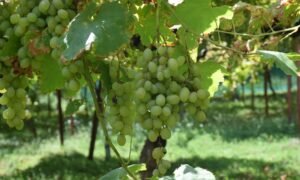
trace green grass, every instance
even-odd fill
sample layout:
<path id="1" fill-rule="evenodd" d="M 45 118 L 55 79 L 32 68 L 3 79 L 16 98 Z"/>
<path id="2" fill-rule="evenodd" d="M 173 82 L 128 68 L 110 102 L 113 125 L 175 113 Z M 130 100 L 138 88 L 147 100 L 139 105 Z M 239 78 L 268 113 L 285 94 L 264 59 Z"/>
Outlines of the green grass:
<path id="1" fill-rule="evenodd" d="M 235 102 L 214 101 L 208 112 L 209 121 L 203 124 L 195 124 L 185 120 L 180 126 L 176 128 L 171 139 L 167 145 L 167 159 L 171 160 L 173 165 L 168 174 L 181 164 L 188 164 L 201 167 L 211 171 L 220 179 L 278 179 L 286 177 L 288 179 L 300 179 L 300 143 L 295 124 L 288 124 L 283 109 L 284 100 L 279 98 L 271 102 L 270 117 L 263 116 L 263 103 L 259 100 L 256 111 L 250 110 L 244 103 Z M 70 136 L 68 128 L 64 147 L 60 147 L 55 128 L 56 119 L 51 118 L 44 118 L 37 120 L 37 126 L 39 137 L 35 140 L 27 127 L 22 131 L 10 130 L 1 124 L 0 133 L 0 179 L 97 179 L 107 172 L 120 166 L 115 157 L 108 161 L 104 159 L 103 135 L 99 132 L 95 153 L 95 161 L 90 161 L 86 159 L 89 143 L 89 127 L 86 119 L 81 121 L 83 125 L 78 126 L 76 134 Z M 144 138 L 143 133 L 138 130 L 138 135 L 133 140 L 132 157 L 133 163 L 137 162 Z M 118 147 L 124 157 L 128 157 L 129 151 L 128 145 L 124 147 Z"/>

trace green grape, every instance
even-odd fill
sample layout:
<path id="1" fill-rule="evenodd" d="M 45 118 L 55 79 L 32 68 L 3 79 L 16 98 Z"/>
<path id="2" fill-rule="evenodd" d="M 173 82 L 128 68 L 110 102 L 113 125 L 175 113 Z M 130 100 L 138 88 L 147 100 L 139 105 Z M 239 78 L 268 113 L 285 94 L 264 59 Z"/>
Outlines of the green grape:
<path id="1" fill-rule="evenodd" d="M 146 49 L 143 54 L 143 58 L 147 61 L 149 61 L 153 58 L 153 54 L 151 50 L 150 49 Z"/>
<path id="2" fill-rule="evenodd" d="M 68 19 L 68 12 L 67 11 L 63 9 L 59 9 L 58 12 L 58 17 L 62 19 Z"/>
<path id="3" fill-rule="evenodd" d="M 200 100 L 204 100 L 208 98 L 210 95 L 208 91 L 201 89 L 200 88 L 197 92 L 198 97 Z"/>
<path id="4" fill-rule="evenodd" d="M 152 172 L 153 177 L 158 177 L 159 175 L 159 170 L 158 169 L 154 169 L 153 174 Z"/>
<path id="5" fill-rule="evenodd" d="M 174 55 L 175 51 L 175 49 L 170 47 L 167 49 L 167 53 L 169 57 L 172 57 Z"/>
<path id="6" fill-rule="evenodd" d="M 157 78 L 159 81 L 163 81 L 164 77 L 163 71 L 162 73 L 161 71 L 157 73 Z"/>
<path id="7" fill-rule="evenodd" d="M 153 128 L 156 129 L 160 129 L 162 126 L 163 125 L 161 120 L 156 119 L 154 120 L 153 121 Z"/>
<path id="8" fill-rule="evenodd" d="M 189 100 L 191 103 L 195 103 L 197 100 L 197 93 L 196 92 L 192 92 L 191 94 L 190 92 Z"/>
<path id="9" fill-rule="evenodd" d="M 164 106 L 166 101 L 166 99 L 164 95 L 161 94 L 157 96 L 156 99 L 156 104 L 160 106 Z"/>
<path id="10" fill-rule="evenodd" d="M 7 84 L 5 80 L 1 79 L 0 80 L 0 90 L 2 90 L 6 88 L 7 86 Z"/>
<path id="11" fill-rule="evenodd" d="M 55 36 L 53 36 L 50 40 L 50 47 L 53 48 L 57 48 L 59 45 L 59 38 Z"/>
<path id="12" fill-rule="evenodd" d="M 18 25 L 16 26 L 15 27 L 14 32 L 16 36 L 21 36 L 25 33 L 26 29 L 25 27 Z"/>
<path id="13" fill-rule="evenodd" d="M 160 174 L 161 175 L 162 175 L 166 174 L 167 170 L 163 165 L 159 164 L 158 166 L 158 170 Z"/>
<path id="14" fill-rule="evenodd" d="M 167 48 L 165 47 L 160 46 L 157 51 L 160 56 L 164 56 L 167 52 Z"/>
<path id="15" fill-rule="evenodd" d="M 189 89 L 185 87 L 181 89 L 180 93 L 179 97 L 180 95 L 180 100 L 183 102 L 185 102 L 189 99 L 190 93 Z"/>
<path id="16" fill-rule="evenodd" d="M 148 138 L 151 142 L 155 142 L 157 139 L 159 135 L 159 133 L 157 131 L 151 130 L 148 132 Z"/>
<path id="17" fill-rule="evenodd" d="M 118 135 L 117 140 L 117 141 L 120 146 L 124 146 L 126 143 L 126 139 L 125 135 L 122 134 Z"/>
<path id="18" fill-rule="evenodd" d="M 148 130 L 152 129 L 153 125 L 153 124 L 151 119 L 147 119 L 142 123 L 142 127 L 147 130 Z"/>
<path id="19" fill-rule="evenodd" d="M 9 21 L 6 20 L 6 21 L 1 22 L 0 27 L 0 31 L 1 31 L 5 32 L 9 27 L 10 29 L 10 25 Z"/>
<path id="20" fill-rule="evenodd" d="M 48 9 L 47 11 L 47 15 L 48 14 L 52 16 L 55 16 L 57 12 L 57 11 L 53 4 L 51 4 Z"/>
<path id="21" fill-rule="evenodd" d="M 46 14 L 50 6 L 50 4 L 49 0 L 44 0 L 40 1 L 38 8 L 39 8 L 39 11 L 45 14 Z"/>
<path id="22" fill-rule="evenodd" d="M 163 148 L 154 148 L 152 152 L 152 155 L 153 159 L 158 160 L 162 159 L 164 155 L 162 149 Z"/>
<path id="23" fill-rule="evenodd" d="M 197 109 L 194 105 L 189 104 L 186 108 L 187 112 L 191 115 L 194 115 L 196 113 Z"/>
<path id="24" fill-rule="evenodd" d="M 64 8 L 64 4 L 62 0 L 53 0 L 53 2 L 52 2 L 56 9 L 60 9 Z"/>
<path id="25" fill-rule="evenodd" d="M 153 84 L 149 81 L 146 81 L 144 85 L 144 89 L 147 91 L 151 91 L 152 85 Z"/>
<path id="26" fill-rule="evenodd" d="M 8 98 L 13 98 L 15 95 L 15 89 L 11 87 L 9 89 L 8 87 L 6 94 Z"/>
<path id="27" fill-rule="evenodd" d="M 185 57 L 183 56 L 181 56 L 177 58 L 178 64 L 180 66 L 184 65 L 185 61 Z"/>
<path id="28" fill-rule="evenodd" d="M 166 117 L 171 115 L 171 109 L 169 107 L 165 106 L 164 108 L 163 106 L 162 113 L 165 117 L 166 115 Z"/>
<path id="29" fill-rule="evenodd" d="M 72 75 L 68 67 L 64 67 L 62 70 L 62 74 L 65 78 L 69 79 L 73 76 Z"/>
<path id="30" fill-rule="evenodd" d="M 169 69 L 165 69 L 163 72 L 164 76 L 164 78 L 169 79 L 171 77 L 171 73 Z"/>
<path id="31" fill-rule="evenodd" d="M 65 29 L 62 25 L 56 25 L 55 29 L 55 33 L 58 35 L 62 35 L 64 33 Z"/>
<path id="32" fill-rule="evenodd" d="M 78 91 L 80 89 L 80 85 L 78 81 L 74 79 L 71 79 L 68 84 L 69 89 L 72 91 Z"/>
<path id="33" fill-rule="evenodd" d="M 155 116 L 159 116 L 162 112 L 162 108 L 159 106 L 152 106 L 150 111 L 152 116 L 157 117 Z"/>
<path id="34" fill-rule="evenodd" d="M 203 111 L 199 111 L 196 113 L 196 117 L 195 117 L 197 121 L 202 122 L 206 120 L 206 116 L 204 112 Z"/>
<path id="35" fill-rule="evenodd" d="M 131 112 L 130 111 L 128 108 L 129 107 L 123 106 L 121 107 L 120 108 L 120 115 L 124 117 L 125 117 L 129 116 Z"/>
<path id="36" fill-rule="evenodd" d="M 45 27 L 46 23 L 44 20 L 45 19 L 38 18 L 36 22 L 36 25 L 41 28 L 44 27 Z"/>
<path id="37" fill-rule="evenodd" d="M 171 71 L 177 71 L 178 68 L 178 64 L 176 60 L 172 58 L 168 60 L 168 66 Z"/>
<path id="38" fill-rule="evenodd" d="M 22 130 L 24 126 L 24 122 L 22 120 L 18 120 L 15 122 L 15 126 L 17 130 Z"/>
<path id="39" fill-rule="evenodd" d="M 169 161 L 165 160 L 161 160 L 160 163 L 160 164 L 166 168 L 167 169 L 169 169 L 171 167 L 171 163 Z"/>
<path id="40" fill-rule="evenodd" d="M 30 62 L 29 59 L 25 58 L 27 59 L 22 59 L 20 62 L 20 67 L 23 68 L 28 68 L 30 66 Z"/>
<path id="41" fill-rule="evenodd" d="M 18 98 L 22 98 L 26 97 L 26 91 L 24 89 L 21 88 L 17 89 L 16 94 L 16 95 Z"/>
<path id="42" fill-rule="evenodd" d="M 113 121 L 112 125 L 111 123 L 112 128 L 118 131 L 121 131 L 124 127 L 124 123 L 121 121 Z"/>
<path id="43" fill-rule="evenodd" d="M 50 16 L 50 18 L 49 16 L 46 20 L 48 28 L 49 29 L 52 31 L 54 31 L 57 24 L 56 20 L 54 19 L 56 18 L 54 18 Z"/>
<path id="44" fill-rule="evenodd" d="M 28 13 L 26 17 L 28 22 L 36 22 L 37 20 L 37 15 L 33 13 L 29 13 L 29 15 Z"/>
<path id="45" fill-rule="evenodd" d="M 159 63 L 160 65 L 164 65 L 167 64 L 168 59 L 167 58 L 162 56 L 162 57 L 159 58 Z"/>
<path id="46" fill-rule="evenodd" d="M 131 126 L 129 125 L 125 125 L 122 131 L 123 134 L 128 135 L 132 135 L 133 134 L 133 130 Z"/>
<path id="47" fill-rule="evenodd" d="M 170 128 L 174 128 L 175 127 L 177 122 L 177 118 L 176 115 L 172 115 L 168 118 L 167 122 L 167 126 Z"/>
<path id="48" fill-rule="evenodd" d="M 178 95 L 171 95 L 167 96 L 167 102 L 172 105 L 175 105 L 179 103 L 180 99 Z"/>
<path id="49" fill-rule="evenodd" d="M 29 24 L 27 18 L 20 18 L 19 23 L 18 21 L 18 25 L 23 27 L 26 28 Z"/>
<path id="50" fill-rule="evenodd" d="M 20 15 L 18 14 L 12 14 L 10 17 L 10 22 L 13 24 L 18 24 L 20 19 L 21 19 Z"/>
<path id="51" fill-rule="evenodd" d="M 176 82 L 172 81 L 170 85 L 170 88 L 171 92 L 175 93 L 179 93 L 179 92 L 181 89 L 180 85 Z"/>
<path id="52" fill-rule="evenodd" d="M 171 137 L 171 131 L 167 128 L 163 128 L 162 130 L 161 128 L 160 135 L 162 138 L 163 139 L 167 140 L 168 139 Z"/>
<path id="53" fill-rule="evenodd" d="M 11 108 L 7 108 L 7 109 L 3 111 L 3 118 L 7 120 L 9 119 L 13 119 L 15 116 L 15 111 Z"/>
<path id="54" fill-rule="evenodd" d="M 70 64 L 69 68 L 70 72 L 74 74 L 78 72 L 79 72 L 79 70 L 76 64 Z"/>
<path id="55" fill-rule="evenodd" d="M 141 100 L 144 99 L 144 98 L 146 94 L 146 93 L 145 89 L 140 87 L 139 89 L 138 87 L 138 91 L 137 89 L 136 94 L 137 98 Z"/>
<path id="56" fill-rule="evenodd" d="M 9 98 L 5 97 L 7 96 L 3 96 L 1 97 L 0 98 L 0 104 L 3 105 L 7 105 L 9 101 Z"/>
<path id="57" fill-rule="evenodd" d="M 148 67 L 149 71 L 152 73 L 156 73 L 157 71 L 157 65 L 153 62 L 149 62 Z"/>
<path id="58" fill-rule="evenodd" d="M 143 115 L 147 113 L 147 109 L 144 105 L 140 105 L 137 110 L 140 115 Z"/>

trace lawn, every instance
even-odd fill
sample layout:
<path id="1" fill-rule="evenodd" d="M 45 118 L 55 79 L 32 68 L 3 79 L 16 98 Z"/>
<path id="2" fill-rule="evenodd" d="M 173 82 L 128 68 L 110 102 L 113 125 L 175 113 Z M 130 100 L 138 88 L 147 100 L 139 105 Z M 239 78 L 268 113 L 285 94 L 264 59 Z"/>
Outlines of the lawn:
<path id="1" fill-rule="evenodd" d="M 250 102 L 229 102 L 214 100 L 208 112 L 208 121 L 203 124 L 197 124 L 184 120 L 174 131 L 172 138 L 167 144 L 167 159 L 171 160 L 173 165 L 168 174 L 181 164 L 189 164 L 207 169 L 214 173 L 218 179 L 300 179 L 300 142 L 295 123 L 289 124 L 286 119 L 283 106 L 284 98 L 278 98 L 271 102 L 270 117 L 263 116 L 263 101 L 257 102 L 257 108 L 254 112 L 246 105 Z M 56 118 L 43 118 L 36 120 L 39 138 L 34 138 L 27 127 L 23 131 L 9 130 L 1 123 L 0 134 L 0 179 L 97 179 L 110 170 L 120 166 L 114 156 L 108 161 L 104 159 L 103 135 L 99 131 L 94 161 L 86 160 L 89 144 L 90 124 L 87 119 L 78 121 L 84 123 L 78 124 L 76 134 L 70 135 L 68 128 L 64 147 L 60 147 L 55 126 Z M 131 159 L 133 163 L 137 162 L 144 138 L 143 132 L 139 131 L 133 141 Z M 129 154 L 129 143 L 124 147 L 118 147 L 122 153 L 123 157 L 128 158 Z M 42 123 L 46 121 L 47 126 Z"/>

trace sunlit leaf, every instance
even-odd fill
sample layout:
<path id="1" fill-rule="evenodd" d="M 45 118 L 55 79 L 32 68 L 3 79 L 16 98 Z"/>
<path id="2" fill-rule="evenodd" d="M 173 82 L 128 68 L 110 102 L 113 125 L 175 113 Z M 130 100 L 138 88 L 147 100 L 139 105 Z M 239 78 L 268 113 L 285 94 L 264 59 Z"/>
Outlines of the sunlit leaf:
<path id="1" fill-rule="evenodd" d="M 274 61 L 278 68 L 279 68 L 288 75 L 292 75 L 297 76 L 297 67 L 294 62 L 290 59 L 289 58 L 285 53 L 274 51 L 258 50 L 260 51 L 256 51 L 261 55 L 262 59 L 262 60 L 269 61 Z"/>

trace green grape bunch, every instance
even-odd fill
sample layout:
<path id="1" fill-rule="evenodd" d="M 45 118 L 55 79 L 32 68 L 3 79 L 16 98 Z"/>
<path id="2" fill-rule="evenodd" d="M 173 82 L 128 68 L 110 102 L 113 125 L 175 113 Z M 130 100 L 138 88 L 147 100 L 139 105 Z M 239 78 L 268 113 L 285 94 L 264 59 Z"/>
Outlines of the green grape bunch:
<path id="1" fill-rule="evenodd" d="M 133 126 L 135 122 L 135 111 L 136 111 L 134 99 L 134 82 L 131 80 L 124 81 L 120 76 L 120 62 L 112 60 L 110 67 L 110 76 L 113 81 L 112 88 L 109 92 L 105 108 L 105 117 L 109 122 L 112 129 L 113 134 L 117 134 L 117 142 L 120 146 L 124 146 L 126 143 L 126 136 L 133 136 Z M 130 71 L 126 66 L 125 71 Z"/>
<path id="2" fill-rule="evenodd" d="M 51 54 L 52 58 L 56 60 L 59 60 L 62 49 L 62 37 L 70 21 L 76 14 L 76 8 L 71 0 L 17 0 L 7 3 L 5 2 L 0 4 L 1 15 L 0 18 L 0 46 L 1 48 L 9 44 L 17 44 L 15 55 L 8 54 L 10 55 L 0 57 L 0 88 L 2 95 L 0 100 L 0 104 L 5 106 L 5 109 L 2 114 L 8 125 L 21 130 L 24 125 L 23 119 L 24 121 L 26 118 L 26 110 L 28 79 L 32 77 L 36 74 L 39 75 L 41 66 L 39 61 L 37 61 L 36 56 L 44 54 Z M 68 80 L 68 90 L 77 91 L 80 87 L 75 76 Z M 70 66 L 71 75 L 77 74 L 74 69 L 83 69 L 74 65 Z"/>
<path id="3" fill-rule="evenodd" d="M 137 120 L 148 133 L 148 139 L 153 142 L 157 141 L 159 137 L 165 140 L 170 139 L 172 134 L 171 131 L 181 119 L 180 113 L 184 110 L 185 114 L 200 122 L 205 120 L 206 116 L 203 110 L 206 108 L 209 101 L 209 95 L 208 91 L 202 88 L 201 78 L 199 72 L 198 74 L 199 63 L 192 62 L 184 56 L 175 57 L 175 48 L 160 46 L 155 52 L 147 48 L 137 60 L 137 66 L 139 67 L 139 71 L 136 76 L 136 90 L 135 94 L 137 110 Z M 159 175 L 163 175 L 165 171 L 164 167 L 157 170 Z"/>

